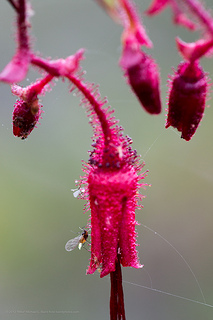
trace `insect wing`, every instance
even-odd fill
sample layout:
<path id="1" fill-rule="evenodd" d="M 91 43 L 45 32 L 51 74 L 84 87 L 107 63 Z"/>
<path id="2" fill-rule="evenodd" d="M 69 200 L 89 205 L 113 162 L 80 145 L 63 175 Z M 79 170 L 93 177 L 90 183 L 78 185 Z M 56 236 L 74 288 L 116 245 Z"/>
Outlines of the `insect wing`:
<path id="1" fill-rule="evenodd" d="M 78 235 L 78 236 L 72 239 L 71 239 L 66 243 L 65 248 L 66 251 L 71 251 L 77 247 L 82 236 L 83 235 Z"/>

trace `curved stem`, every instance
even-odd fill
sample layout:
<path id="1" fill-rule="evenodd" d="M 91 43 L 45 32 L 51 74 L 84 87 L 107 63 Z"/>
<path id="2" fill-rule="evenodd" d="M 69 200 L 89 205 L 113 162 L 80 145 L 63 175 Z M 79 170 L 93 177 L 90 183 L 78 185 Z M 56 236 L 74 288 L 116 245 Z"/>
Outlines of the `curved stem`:
<path id="1" fill-rule="evenodd" d="M 30 88 L 28 97 L 27 98 L 32 101 L 35 96 L 37 99 L 37 95 L 39 95 L 47 84 L 55 77 L 50 74 L 48 74 L 43 78 L 38 80 L 33 84 L 32 84 L 27 88 Z"/>
<path id="2" fill-rule="evenodd" d="M 77 78 L 74 76 L 70 75 L 66 77 L 78 88 L 78 89 L 84 96 L 88 101 L 92 107 L 98 118 L 100 122 L 104 136 L 106 145 L 110 142 L 111 138 L 111 131 L 108 120 L 107 121 L 106 115 L 101 108 L 101 107 L 103 104 L 103 103 L 98 101 L 94 95 L 92 94 L 91 89 L 90 91 L 84 83 L 83 83 Z"/>
<path id="3" fill-rule="evenodd" d="M 60 75 L 59 70 L 58 72 L 58 67 L 52 64 L 51 60 L 48 60 L 37 56 L 33 54 L 31 54 L 31 64 L 32 64 L 40 68 L 41 68 L 50 74 L 54 76 L 59 77 Z"/>

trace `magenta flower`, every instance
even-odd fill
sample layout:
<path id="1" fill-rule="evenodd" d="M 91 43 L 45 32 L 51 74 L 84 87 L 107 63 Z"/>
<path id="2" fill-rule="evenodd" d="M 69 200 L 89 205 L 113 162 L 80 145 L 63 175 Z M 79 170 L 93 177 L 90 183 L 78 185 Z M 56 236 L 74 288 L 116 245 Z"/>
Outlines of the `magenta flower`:
<path id="1" fill-rule="evenodd" d="M 88 203 L 87 210 L 91 209 L 91 221 L 89 226 L 91 229 L 91 256 L 87 274 L 92 274 L 98 269 L 100 272 L 100 278 L 110 274 L 111 280 L 111 296 L 110 307 L 111 319 L 125 319 L 124 304 L 120 264 L 125 267 L 141 268 L 138 257 L 138 253 L 136 249 L 136 234 L 135 227 L 137 223 L 135 219 L 135 210 L 140 207 L 137 202 L 143 198 L 139 193 L 139 188 L 146 185 L 138 182 L 145 177 L 144 173 L 138 174 L 143 166 L 139 164 L 139 159 L 136 150 L 132 150 L 131 146 L 132 140 L 128 137 L 124 137 L 122 133 L 122 128 L 118 126 L 118 123 L 112 115 L 113 111 L 103 107 L 106 103 L 106 99 L 100 101 L 100 96 L 98 90 L 90 85 L 85 84 L 78 78 L 72 75 L 67 78 L 73 83 L 84 96 L 82 102 L 87 105 L 89 113 L 90 121 L 94 129 L 93 146 L 88 163 L 84 166 L 83 170 L 85 174 L 81 179 L 79 183 L 79 188 L 86 190 L 81 197 L 87 200 Z"/>
<path id="2" fill-rule="evenodd" d="M 142 167 L 138 163 L 138 157 L 136 151 L 133 151 L 130 146 L 132 140 L 127 137 L 123 137 L 121 129 L 114 118 L 110 116 L 112 112 L 102 107 L 107 101 L 100 101 L 98 92 L 94 95 L 79 79 L 72 77 L 69 78 L 76 87 L 84 94 L 89 103 L 90 117 L 92 117 L 92 123 L 95 131 L 93 149 L 89 159 L 89 163 L 85 166 L 84 170 L 86 174 L 82 181 L 86 186 L 86 198 L 88 198 L 91 211 L 91 256 L 90 265 L 87 271 L 88 274 L 94 273 L 97 268 L 101 269 L 101 278 L 114 271 L 115 271 L 118 254 L 122 265 L 137 268 L 142 267 L 138 259 L 136 247 L 135 216 L 135 210 L 138 206 L 137 201 L 142 198 L 139 194 L 139 190 L 142 185 L 138 182 L 146 176 L 138 174 Z"/>
<path id="3" fill-rule="evenodd" d="M 181 137 L 188 141 L 192 138 L 203 116 L 205 106 L 208 84 L 207 80 L 208 80 L 206 73 L 202 69 L 198 61 L 194 62 L 182 62 L 179 66 L 177 71 L 172 81 L 169 95 L 168 108 L 168 116 L 167 120 L 166 127 L 172 126 L 182 133 Z"/>
<path id="4" fill-rule="evenodd" d="M 166 128 L 172 126 L 182 133 L 181 137 L 188 141 L 192 138 L 203 116 L 206 102 L 208 83 L 208 77 L 199 64 L 199 59 L 206 55 L 212 54 L 213 40 L 213 20 L 209 13 L 198 0 L 154 0 L 147 12 L 147 14 L 152 15 L 159 13 L 168 5 L 170 5 L 174 14 L 174 22 L 192 30 L 196 28 L 202 28 L 202 38 L 192 43 L 187 43 L 178 38 L 176 40 L 178 50 L 185 60 L 186 61 L 181 63 L 170 84 L 170 88 L 168 106 L 168 116 L 166 124 Z M 196 20 L 196 26 L 194 23 Z"/>

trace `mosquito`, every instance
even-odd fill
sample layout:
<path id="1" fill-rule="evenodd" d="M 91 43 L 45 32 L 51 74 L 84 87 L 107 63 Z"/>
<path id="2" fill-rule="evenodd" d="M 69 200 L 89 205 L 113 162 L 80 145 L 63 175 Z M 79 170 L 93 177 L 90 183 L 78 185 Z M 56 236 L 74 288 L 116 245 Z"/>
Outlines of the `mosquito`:
<path id="1" fill-rule="evenodd" d="M 80 250 L 86 241 L 88 237 L 88 231 L 84 229 L 83 228 L 83 232 L 74 238 L 69 240 L 66 244 L 65 246 L 65 250 L 67 251 L 71 251 L 77 247 L 78 245 L 79 250 Z"/>

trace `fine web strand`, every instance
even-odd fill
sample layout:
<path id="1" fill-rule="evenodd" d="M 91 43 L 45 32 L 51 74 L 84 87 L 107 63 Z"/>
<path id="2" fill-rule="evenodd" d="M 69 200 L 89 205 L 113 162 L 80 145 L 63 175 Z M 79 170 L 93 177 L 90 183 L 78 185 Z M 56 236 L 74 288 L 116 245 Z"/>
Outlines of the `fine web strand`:
<path id="1" fill-rule="evenodd" d="M 145 159 L 145 158 L 149 152 L 158 140 L 164 133 L 162 133 L 157 136 L 157 137 L 147 150 L 144 154 L 141 160 L 142 160 L 142 163 Z"/>
<path id="2" fill-rule="evenodd" d="M 142 163 L 145 159 L 145 158 L 152 148 L 156 143 L 159 139 L 159 138 L 167 133 L 166 130 L 165 131 L 159 134 L 150 146 L 145 152 L 142 156 L 141 159 Z M 171 127 L 169 127 L 170 132 L 171 131 L 180 137 L 180 133 L 179 135 L 178 131 Z"/>
<path id="3" fill-rule="evenodd" d="M 145 271 L 149 278 L 150 284 L 150 286 L 147 286 L 132 282 L 122 279 L 123 283 L 124 283 L 138 287 L 155 292 L 161 294 L 180 299 L 193 303 L 195 303 L 206 307 L 213 308 L 213 305 L 207 303 L 200 285 L 196 276 L 192 269 L 186 260 L 183 256 L 170 242 L 157 232 L 152 229 L 144 224 L 139 224 L 142 226 L 159 237 L 171 247 L 178 255 L 183 261 L 186 265 L 191 273 L 197 285 L 203 300 L 203 301 L 196 300 L 179 295 L 173 294 L 173 293 L 158 289 L 153 287 L 151 275 L 149 273 L 143 266 L 143 269 L 141 270 Z"/>
<path id="4" fill-rule="evenodd" d="M 171 247 L 178 255 L 183 261 L 188 268 L 192 275 L 197 285 L 203 300 L 203 302 L 199 302 L 206 305 L 206 301 L 202 290 L 198 280 L 195 274 L 189 264 L 183 256 L 176 248 L 175 246 L 170 243 L 170 242 L 157 232 L 152 229 L 149 227 L 143 224 L 140 225 L 142 226 L 150 231 L 159 237 Z"/>
<path id="5" fill-rule="evenodd" d="M 208 304 L 205 302 L 200 301 L 191 299 L 189 298 L 178 295 L 161 290 L 155 288 L 142 285 L 135 283 L 129 281 L 123 280 L 123 283 L 125 283 L 142 288 L 148 290 L 158 293 L 166 295 L 180 299 L 194 303 L 208 307 L 213 308 L 213 305 Z"/>
<path id="6" fill-rule="evenodd" d="M 178 131 L 171 127 L 169 127 L 170 130 L 174 132 L 174 133 L 180 137 L 180 133 L 178 133 Z"/>
<path id="7" fill-rule="evenodd" d="M 152 289 L 153 287 L 152 278 L 150 274 L 143 265 L 142 271 L 146 271 L 145 272 L 148 276 L 150 283 L 150 287 L 148 288 Z"/>

